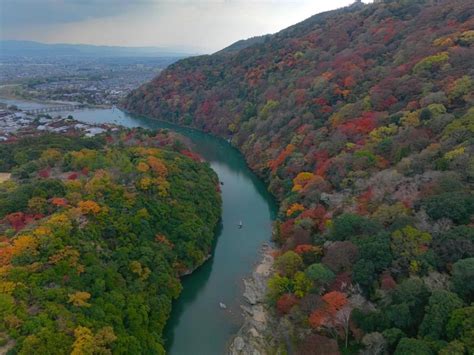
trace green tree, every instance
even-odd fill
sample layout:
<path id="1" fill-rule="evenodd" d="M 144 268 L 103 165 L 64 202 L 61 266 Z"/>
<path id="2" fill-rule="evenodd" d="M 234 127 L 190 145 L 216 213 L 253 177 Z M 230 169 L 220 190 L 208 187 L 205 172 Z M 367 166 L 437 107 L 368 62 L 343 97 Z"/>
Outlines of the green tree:
<path id="1" fill-rule="evenodd" d="M 286 277 L 276 274 L 270 278 L 268 282 L 268 291 L 267 295 L 271 302 L 275 302 L 282 295 L 286 293 L 292 293 L 293 291 L 292 285 L 290 279 Z"/>
<path id="2" fill-rule="evenodd" d="M 387 342 L 387 344 L 389 348 L 389 350 L 393 352 L 398 344 L 399 341 L 406 336 L 404 332 L 397 328 L 390 328 L 383 331 L 382 334 Z"/>
<path id="3" fill-rule="evenodd" d="M 458 224 L 467 224 L 471 215 L 474 211 L 474 197 L 463 192 L 456 192 L 454 193 L 445 193 L 429 197 L 422 201 L 422 205 L 430 217 L 436 220 L 443 218 L 448 218 Z"/>
<path id="4" fill-rule="evenodd" d="M 456 80 L 453 84 L 453 86 L 449 93 L 449 97 L 454 100 L 462 98 L 462 97 L 470 92 L 474 86 L 474 83 L 472 79 L 467 75 L 464 76 Z"/>
<path id="5" fill-rule="evenodd" d="M 8 315 L 13 311 L 14 307 L 14 298 L 10 295 L 5 292 L 1 292 L 0 295 L 0 319 L 3 321 L 6 317 Z"/>
<path id="6" fill-rule="evenodd" d="M 457 261 L 453 266 L 452 279 L 453 286 L 456 293 L 469 303 L 474 299 L 474 258 L 468 258 Z"/>
<path id="7" fill-rule="evenodd" d="M 295 273 L 293 280 L 293 285 L 294 293 L 297 297 L 302 298 L 307 294 L 309 293 L 312 287 L 312 283 L 311 281 L 305 273 L 301 271 L 299 271 Z"/>
<path id="8" fill-rule="evenodd" d="M 441 355 L 463 355 L 466 353 L 466 349 L 463 343 L 459 341 L 456 340 L 451 342 L 446 346 L 440 350 L 438 354 Z"/>
<path id="9" fill-rule="evenodd" d="M 366 289 L 371 287 L 373 283 L 378 277 L 378 275 L 392 263 L 392 253 L 390 247 L 390 236 L 386 233 L 379 233 L 381 234 L 356 238 L 355 242 L 359 249 L 359 259 L 354 266 L 353 273 L 353 280 Z"/>
<path id="10" fill-rule="evenodd" d="M 423 320 L 420 326 L 419 334 L 424 337 L 429 337 L 433 339 L 442 339 L 446 333 L 445 328 L 451 314 L 454 310 L 463 306 L 463 301 L 455 294 L 451 292 L 443 290 L 436 290 L 430 296 Z"/>
<path id="11" fill-rule="evenodd" d="M 451 315 L 446 328 L 446 333 L 448 340 L 458 340 L 462 342 L 467 348 L 469 353 L 474 352 L 474 305 L 471 306 L 454 310 Z"/>
<path id="12" fill-rule="evenodd" d="M 336 240 L 347 240 L 355 236 L 375 234 L 381 229 L 380 225 L 373 220 L 354 214 L 345 213 L 341 215 L 335 219 L 330 232 L 331 239 Z"/>
<path id="13" fill-rule="evenodd" d="M 424 341 L 416 339 L 410 338 L 404 338 L 400 340 L 400 341 L 393 355 L 433 355 L 433 353 L 428 345 Z"/>
<path id="14" fill-rule="evenodd" d="M 47 355 L 60 354 L 65 354 L 70 353 L 70 349 L 72 344 L 72 338 L 63 333 L 51 328 L 44 327 L 37 330 L 32 334 L 28 335 L 21 343 L 18 353 L 20 355 L 43 354 Z"/>
<path id="15" fill-rule="evenodd" d="M 423 259 L 421 257 L 426 251 L 431 242 L 432 237 L 429 233 L 420 231 L 414 227 L 410 226 L 407 226 L 392 233 L 391 240 L 391 249 L 394 256 L 401 267 L 415 274 L 420 271 L 420 263 Z"/>
<path id="16" fill-rule="evenodd" d="M 295 273 L 301 269 L 303 265 L 303 261 L 300 255 L 292 251 L 287 251 L 282 255 L 278 257 L 275 261 L 275 267 L 281 275 L 287 276 L 289 277 L 293 277 Z"/>
<path id="17" fill-rule="evenodd" d="M 386 311 L 388 316 L 396 327 L 401 329 L 410 335 L 416 335 L 415 331 L 421 322 L 424 315 L 424 309 L 430 295 L 429 291 L 421 279 L 415 278 L 414 277 L 405 280 L 397 286 L 393 292 L 392 297 L 393 304 L 388 307 Z"/>
<path id="18" fill-rule="evenodd" d="M 461 259 L 474 257 L 474 227 L 470 226 L 466 226 L 457 226 L 439 234 L 433 239 L 433 248 L 436 254 L 440 266 L 444 268 L 446 264 L 455 262 Z"/>
<path id="19" fill-rule="evenodd" d="M 373 284 L 373 283 L 377 278 L 377 273 L 373 262 L 369 259 L 362 258 L 353 266 L 353 280 L 358 284 L 365 290 L 368 290 Z"/>
<path id="20" fill-rule="evenodd" d="M 309 266 L 305 271 L 306 274 L 311 281 L 316 284 L 317 287 L 325 285 L 329 283 L 334 279 L 336 275 L 328 268 L 324 265 L 320 263 L 316 263 Z"/>

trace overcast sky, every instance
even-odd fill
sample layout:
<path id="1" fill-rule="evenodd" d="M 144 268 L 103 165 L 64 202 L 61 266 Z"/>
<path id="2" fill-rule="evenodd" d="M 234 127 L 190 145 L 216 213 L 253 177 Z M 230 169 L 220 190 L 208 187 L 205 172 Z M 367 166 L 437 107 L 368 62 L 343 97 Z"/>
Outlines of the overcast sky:
<path id="1" fill-rule="evenodd" d="M 30 40 L 51 43 L 77 43 L 130 46 L 152 46 L 178 48 L 188 51 L 204 53 L 214 52 L 240 39 L 279 31 L 316 13 L 345 6 L 350 4 L 355 0 L 0 0 L 0 38 Z"/>

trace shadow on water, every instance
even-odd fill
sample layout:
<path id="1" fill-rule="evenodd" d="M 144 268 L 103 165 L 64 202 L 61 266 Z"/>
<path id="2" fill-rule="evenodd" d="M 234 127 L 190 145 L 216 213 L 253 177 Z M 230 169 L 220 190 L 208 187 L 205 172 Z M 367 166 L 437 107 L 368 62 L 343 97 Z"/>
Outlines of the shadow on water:
<path id="1" fill-rule="evenodd" d="M 181 278 L 183 289 L 188 291 L 182 293 L 177 300 L 173 301 L 172 310 L 172 317 L 179 320 L 189 304 L 192 304 L 199 295 L 205 285 L 211 274 L 214 262 L 214 258 L 212 257 L 201 266 L 192 273 Z M 169 322 L 168 322 L 164 332 L 164 338 L 167 348 L 173 348 L 174 336 L 173 327 L 170 327 Z M 219 221 L 215 231 L 215 236 L 220 236 L 223 228 L 222 221 Z M 215 238 L 210 252 L 213 256 L 218 242 L 218 238 Z"/>

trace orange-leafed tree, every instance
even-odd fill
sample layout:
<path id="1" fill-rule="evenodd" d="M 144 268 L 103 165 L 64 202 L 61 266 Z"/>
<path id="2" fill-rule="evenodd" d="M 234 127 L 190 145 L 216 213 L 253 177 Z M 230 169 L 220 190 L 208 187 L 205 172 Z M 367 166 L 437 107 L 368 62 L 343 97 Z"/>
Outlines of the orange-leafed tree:
<path id="1" fill-rule="evenodd" d="M 346 294 L 341 292 L 335 291 L 333 291 L 326 294 L 322 297 L 323 301 L 327 304 L 327 309 L 331 312 L 329 313 L 334 314 L 347 304 L 348 300 Z"/>
<path id="2" fill-rule="evenodd" d="M 294 192 L 300 191 L 313 179 L 314 175 L 313 173 L 309 172 L 300 172 L 293 180 L 293 187 L 292 191 L 296 191 Z"/>
<path id="3" fill-rule="evenodd" d="M 144 162 L 139 162 L 137 166 L 137 170 L 142 173 L 144 173 L 148 172 L 150 168 L 149 165 Z"/>
<path id="4" fill-rule="evenodd" d="M 153 156 L 149 156 L 147 159 L 147 162 L 154 174 L 159 177 L 166 178 L 167 174 L 168 174 L 168 170 L 166 166 L 162 160 Z"/>
<path id="5" fill-rule="evenodd" d="M 174 246 L 174 245 L 166 236 L 162 235 L 156 235 L 155 238 L 155 240 L 159 243 L 167 246 L 171 248 L 175 247 Z"/>
<path id="6" fill-rule="evenodd" d="M 349 301 L 346 294 L 338 291 L 333 291 L 326 294 L 322 297 L 324 304 L 312 313 L 309 318 L 309 322 L 312 327 L 317 329 L 324 328 L 332 332 L 337 336 L 339 331 L 343 331 L 346 347 L 347 347 L 349 332 L 349 322 L 353 307 Z"/>
<path id="7" fill-rule="evenodd" d="M 67 205 L 67 200 L 64 198 L 57 197 L 53 197 L 50 201 L 52 205 L 53 205 L 57 207 L 63 207 Z"/>
<path id="8" fill-rule="evenodd" d="M 338 311 L 342 309 L 347 303 L 347 296 L 343 293 L 337 291 L 333 291 L 324 295 L 322 299 L 324 302 L 322 306 L 318 308 L 310 315 L 309 320 L 310 325 L 314 328 L 318 328 L 330 326 L 333 322 Z"/>
<path id="9" fill-rule="evenodd" d="M 291 216 L 297 212 L 305 211 L 303 210 L 305 209 L 303 205 L 298 203 L 293 203 L 288 209 L 286 213 L 286 214 L 288 217 Z"/>
<path id="10" fill-rule="evenodd" d="M 81 201 L 78 203 L 78 207 L 82 213 L 87 214 L 96 214 L 100 212 L 101 208 L 96 202 L 91 200 L 86 200 L 88 201 Z"/>
<path id="11" fill-rule="evenodd" d="M 5 266 L 10 264 L 12 256 L 12 247 L 9 243 L 0 241 L 0 267 Z"/>

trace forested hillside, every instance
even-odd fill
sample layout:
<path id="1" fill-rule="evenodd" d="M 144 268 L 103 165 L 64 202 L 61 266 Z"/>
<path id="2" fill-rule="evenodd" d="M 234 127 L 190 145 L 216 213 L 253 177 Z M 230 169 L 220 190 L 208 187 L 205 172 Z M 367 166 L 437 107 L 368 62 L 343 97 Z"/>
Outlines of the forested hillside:
<path id="1" fill-rule="evenodd" d="M 236 52 L 185 59 L 171 66 L 155 79 L 132 93 L 124 104 L 128 110 L 198 128 L 229 138 L 244 154 L 251 168 L 267 181 L 270 191 L 282 201 L 276 235 L 281 250 L 275 264 L 276 273 L 269 283 L 269 302 L 281 322 L 269 346 L 292 349 L 304 354 L 331 354 L 339 351 L 377 353 L 382 349 L 395 354 L 469 354 L 474 352 L 474 197 L 473 193 L 474 173 L 474 3 L 468 0 L 438 1 L 403 0 L 366 5 L 359 3 L 344 9 L 318 15 L 269 37 L 264 41 Z"/>
<path id="2" fill-rule="evenodd" d="M 210 167 L 189 151 L 174 133 L 163 131 L 153 132 L 138 130 L 121 130 L 96 138 L 72 137 L 48 134 L 20 139 L 16 142 L 0 145 L 0 171 L 12 172 L 12 178 L 0 185 L 0 353 L 10 349 L 12 354 L 164 354 L 162 332 L 171 309 L 171 302 L 181 291 L 179 276 L 201 264 L 211 250 L 215 228 L 220 217 L 220 199 L 217 177 Z"/>

